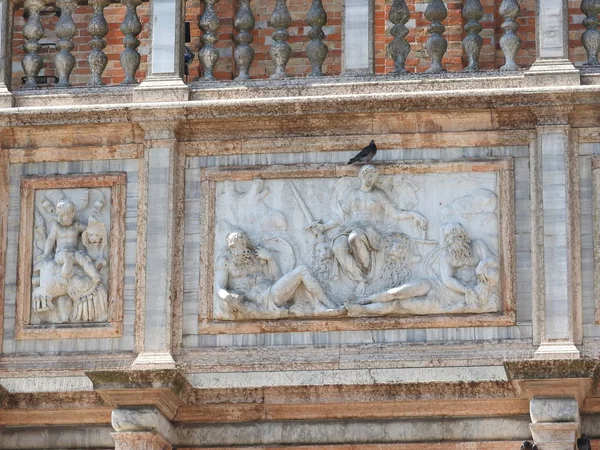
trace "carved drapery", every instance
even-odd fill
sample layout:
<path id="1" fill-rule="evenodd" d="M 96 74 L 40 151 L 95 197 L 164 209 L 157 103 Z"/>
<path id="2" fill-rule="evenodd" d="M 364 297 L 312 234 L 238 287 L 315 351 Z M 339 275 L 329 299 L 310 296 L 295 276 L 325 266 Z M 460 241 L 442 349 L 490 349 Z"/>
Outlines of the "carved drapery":
<path id="1" fill-rule="evenodd" d="M 521 44 L 521 41 L 516 32 L 517 32 L 519 26 L 515 19 L 520 15 L 520 8 L 518 0 L 503 0 L 500 6 L 499 11 L 500 15 L 504 18 L 504 22 L 501 27 L 504 31 L 504 35 L 500 40 L 500 46 L 505 56 L 505 64 L 499 69 L 504 71 L 517 70 L 520 69 L 515 60 L 516 56 Z"/>
<path id="2" fill-rule="evenodd" d="M 88 26 L 88 31 L 91 35 L 90 46 L 92 49 L 87 59 L 91 74 L 88 86 L 100 86 L 103 84 L 101 78 L 108 61 L 107 55 L 102 51 L 106 46 L 106 42 L 104 38 L 108 32 L 108 24 L 104 16 L 104 10 L 109 4 L 109 0 L 91 0 L 90 4 L 94 7 L 94 12 Z"/>
<path id="3" fill-rule="evenodd" d="M 42 67 L 43 61 L 41 56 L 37 53 L 41 48 L 39 41 L 44 35 L 44 31 L 41 23 L 39 14 L 44 5 L 43 0 L 26 0 L 24 4 L 25 11 L 29 14 L 29 18 L 23 28 L 23 35 L 27 41 L 24 48 L 27 53 L 23 58 L 22 63 L 26 78 L 23 88 L 37 88 L 36 77 L 39 73 Z"/>
<path id="4" fill-rule="evenodd" d="M 286 67 L 291 55 L 291 48 L 287 42 L 289 35 L 288 29 L 291 23 L 292 19 L 287 7 L 286 0 L 276 0 L 276 5 L 271 18 L 271 24 L 275 29 L 272 35 L 273 43 L 270 50 L 270 55 L 276 67 L 276 72 L 270 76 L 274 79 L 283 78 L 287 76 L 285 72 Z"/>
<path id="5" fill-rule="evenodd" d="M 140 64 L 141 57 L 137 49 L 141 43 L 137 38 L 142 29 L 141 23 L 137 14 L 137 7 L 142 4 L 142 0 L 122 0 L 122 4 L 126 6 L 126 13 L 123 21 L 120 27 L 121 32 L 125 35 L 123 42 L 126 49 L 120 54 L 120 62 L 124 72 L 125 77 L 122 84 L 137 84 L 135 74 Z"/>
<path id="6" fill-rule="evenodd" d="M 199 59 L 203 67 L 205 80 L 214 80 L 213 71 L 219 57 L 218 51 L 215 47 L 218 37 L 216 32 L 219 26 L 219 20 L 213 5 L 219 0 L 203 0 L 204 4 L 204 11 L 199 21 L 199 26 L 203 32 L 202 40 L 202 47 L 199 51 Z"/>
<path id="7" fill-rule="evenodd" d="M 255 51 L 250 45 L 253 40 L 252 31 L 255 26 L 255 19 L 250 6 L 250 0 L 241 0 L 240 5 L 235 18 L 234 26 L 239 33 L 235 36 L 236 46 L 234 53 L 234 58 L 239 72 L 236 80 L 245 80 L 250 78 L 249 73 L 249 69 L 254 59 Z"/>
<path id="8" fill-rule="evenodd" d="M 74 47 L 73 38 L 77 32 L 75 24 L 72 17 L 72 12 L 76 9 L 77 5 L 76 0 L 57 0 L 57 5 L 61 11 L 60 17 L 55 29 L 58 36 L 60 38 L 56 45 L 58 52 L 55 57 L 55 66 L 59 79 L 56 87 L 68 87 L 70 75 L 75 65 L 76 61 L 71 51 Z"/>
<path id="9" fill-rule="evenodd" d="M 582 12 L 587 16 L 583 21 L 583 25 L 586 27 L 586 31 L 582 34 L 582 43 L 587 53 L 588 59 L 584 66 L 597 66 L 599 65 L 597 56 L 600 48 L 600 32 L 597 30 L 600 23 L 598 16 L 600 13 L 600 0 L 582 0 L 581 7 Z"/>
<path id="10" fill-rule="evenodd" d="M 308 34 L 311 41 L 307 46 L 306 51 L 309 60 L 311 64 L 312 69 L 309 76 L 323 76 L 322 67 L 324 61 L 327 56 L 329 49 L 323 42 L 325 35 L 322 29 L 327 23 L 327 14 L 322 4 L 322 0 L 313 0 L 307 15 L 307 22 L 311 29 Z"/>
<path id="11" fill-rule="evenodd" d="M 431 0 L 426 9 L 425 16 L 432 23 L 428 28 L 430 35 L 425 44 L 425 48 L 431 59 L 431 66 L 425 71 L 428 73 L 436 73 L 443 72 L 442 59 L 447 49 L 447 41 L 442 35 L 445 30 L 444 26 L 441 22 L 447 18 L 447 8 L 442 0 Z"/>
<path id="12" fill-rule="evenodd" d="M 404 0 L 394 0 L 389 15 L 389 19 L 394 25 L 391 30 L 391 33 L 394 37 L 393 41 L 389 44 L 389 52 L 394 61 L 395 69 L 392 73 L 395 74 L 403 74 L 407 73 L 405 66 L 406 59 L 410 51 L 410 45 L 406 39 L 409 32 L 406 24 L 410 16 L 408 8 Z"/>
<path id="13" fill-rule="evenodd" d="M 467 34 L 463 41 L 463 47 L 468 58 L 469 63 L 465 70 L 466 71 L 479 71 L 479 56 L 483 44 L 483 40 L 479 34 L 483 28 L 479 22 L 482 18 L 484 13 L 480 0 L 466 0 L 462 10 L 463 16 L 467 21 L 464 27 L 464 29 Z"/>

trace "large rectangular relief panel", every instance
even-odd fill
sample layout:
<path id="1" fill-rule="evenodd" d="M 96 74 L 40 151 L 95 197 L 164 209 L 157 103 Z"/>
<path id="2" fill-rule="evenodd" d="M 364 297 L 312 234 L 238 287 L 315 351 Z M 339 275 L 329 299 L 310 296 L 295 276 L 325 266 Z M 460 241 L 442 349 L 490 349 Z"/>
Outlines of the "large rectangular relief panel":
<path id="1" fill-rule="evenodd" d="M 201 185 L 203 201 L 202 224 L 199 333 L 204 334 L 482 326 L 507 326 L 515 324 L 514 273 L 514 173 L 511 159 L 448 162 L 424 162 L 355 166 L 321 165 L 210 168 L 201 170 Z"/>
<path id="2" fill-rule="evenodd" d="M 116 337 L 122 334 L 125 189 L 126 174 L 122 173 L 103 174 L 32 176 L 21 177 L 21 210 L 18 261 L 16 339 L 87 338 Z"/>

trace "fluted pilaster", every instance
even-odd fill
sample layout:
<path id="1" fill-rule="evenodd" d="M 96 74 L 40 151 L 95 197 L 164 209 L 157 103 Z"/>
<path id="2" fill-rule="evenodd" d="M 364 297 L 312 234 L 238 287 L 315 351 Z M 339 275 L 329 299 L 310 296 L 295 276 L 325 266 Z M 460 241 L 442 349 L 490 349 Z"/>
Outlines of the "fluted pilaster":
<path id="1" fill-rule="evenodd" d="M 215 47 L 218 37 L 216 32 L 219 27 L 219 20 L 214 7 L 218 0 L 203 0 L 204 6 L 204 11 L 199 21 L 199 26 L 203 32 L 202 40 L 202 47 L 199 52 L 199 59 L 203 67 L 205 80 L 214 80 L 213 71 L 219 57 L 218 51 Z"/>
<path id="2" fill-rule="evenodd" d="M 141 57 L 137 49 L 141 43 L 137 38 L 142 29 L 141 23 L 137 14 L 137 7 L 142 4 L 142 0 L 121 0 L 126 9 L 126 13 L 123 21 L 120 27 L 121 32 L 125 35 L 123 42 L 125 49 L 120 56 L 120 62 L 124 72 L 125 78 L 121 84 L 137 84 L 135 74 L 140 64 Z"/>
<path id="3" fill-rule="evenodd" d="M 409 32 L 408 28 L 405 26 L 410 17 L 409 11 L 407 6 L 405 0 L 394 0 L 389 13 L 389 19 L 394 25 L 390 31 L 394 38 L 389 45 L 389 52 L 393 59 L 395 66 L 395 70 L 391 73 L 396 74 L 403 74 L 407 73 L 405 66 L 406 59 L 410 51 L 410 43 L 405 39 Z"/>
<path id="4" fill-rule="evenodd" d="M 271 24 L 275 29 L 272 35 L 273 43 L 270 50 L 270 55 L 276 67 L 275 73 L 270 77 L 276 79 L 286 77 L 285 69 L 291 55 L 291 48 L 287 42 L 289 35 L 288 29 L 291 23 L 292 19 L 287 7 L 286 0 L 276 0 L 276 5 L 271 18 Z"/>
<path id="5" fill-rule="evenodd" d="M 445 71 L 442 65 L 442 60 L 447 48 L 447 41 L 442 35 L 445 30 L 444 26 L 441 22 L 447 18 L 447 8 L 442 0 L 431 0 L 426 9 L 425 16 L 428 20 L 432 22 L 428 29 L 430 36 L 425 44 L 425 48 L 431 59 L 431 64 L 426 73 L 437 73 Z"/>
<path id="6" fill-rule="evenodd" d="M 250 0 L 240 0 L 240 5 L 235 18 L 234 26 L 238 32 L 235 38 L 236 46 L 234 53 L 234 57 L 238 71 L 238 75 L 235 80 L 245 80 L 250 78 L 249 74 L 249 70 L 255 55 L 254 49 L 250 45 L 253 40 L 252 31 L 255 26 L 255 19 L 250 6 Z"/>
<path id="7" fill-rule="evenodd" d="M 483 28 L 479 22 L 482 18 L 484 13 L 483 7 L 480 0 L 466 0 L 462 9 L 463 16 L 467 21 L 464 28 L 467 34 L 463 41 L 463 47 L 468 58 L 469 65 L 463 70 L 468 71 L 477 71 L 480 69 L 479 62 L 479 56 L 483 44 L 483 40 L 479 34 Z"/>
<path id="8" fill-rule="evenodd" d="M 588 59 L 584 66 L 599 66 L 598 55 L 600 47 L 600 33 L 598 29 L 600 22 L 598 16 L 600 13 L 600 0 L 582 0 L 581 5 L 581 10 L 587 17 L 583 20 L 583 24 L 586 28 L 586 30 L 582 36 L 582 42 L 588 56 Z"/>
<path id="9" fill-rule="evenodd" d="M 74 47 L 73 38 L 77 32 L 75 24 L 72 17 L 72 13 L 76 9 L 77 5 L 76 0 L 57 0 L 57 5 L 61 11 L 60 17 L 55 29 L 58 36 L 60 38 L 56 45 L 58 52 L 55 57 L 55 67 L 59 80 L 56 87 L 67 87 L 70 85 L 69 81 L 70 75 L 75 65 L 76 61 L 71 51 Z"/>
<path id="10" fill-rule="evenodd" d="M 23 88 L 37 88 L 37 84 L 35 79 L 42 67 L 43 63 L 42 57 L 37 53 L 41 48 L 39 41 L 44 35 L 44 31 L 41 23 L 39 14 L 44 5 L 44 0 L 26 0 L 24 4 L 24 9 L 29 15 L 28 19 L 23 28 L 23 35 L 27 41 L 23 47 L 27 53 L 23 58 L 22 63 L 26 78 Z"/>
<path id="11" fill-rule="evenodd" d="M 100 86 L 103 84 L 101 78 L 108 61 L 107 55 L 102 51 L 106 46 L 106 42 L 104 38 L 108 32 L 108 24 L 104 16 L 104 10 L 109 4 L 109 0 L 90 0 L 90 4 L 95 9 L 88 25 L 88 31 L 92 36 L 90 43 L 91 51 L 87 59 L 91 72 L 91 76 L 87 86 Z"/>
<path id="12" fill-rule="evenodd" d="M 311 41 L 307 46 L 306 51 L 309 60 L 311 64 L 312 69 L 308 76 L 323 76 L 322 67 L 324 61 L 327 56 L 329 50 L 327 46 L 323 41 L 325 35 L 322 29 L 327 23 L 327 14 L 322 4 L 322 0 L 312 0 L 311 6 L 307 14 L 307 22 L 311 29 L 308 34 Z"/>
<path id="13" fill-rule="evenodd" d="M 516 33 L 519 27 L 515 19 L 520 15 L 520 8 L 518 0 L 503 0 L 500 6 L 499 11 L 500 15 L 504 18 L 504 22 L 502 25 L 502 29 L 504 30 L 504 34 L 500 40 L 500 45 L 505 57 L 505 65 L 500 68 L 500 70 L 517 70 L 520 68 L 516 63 L 515 59 L 521 44 L 521 40 Z"/>

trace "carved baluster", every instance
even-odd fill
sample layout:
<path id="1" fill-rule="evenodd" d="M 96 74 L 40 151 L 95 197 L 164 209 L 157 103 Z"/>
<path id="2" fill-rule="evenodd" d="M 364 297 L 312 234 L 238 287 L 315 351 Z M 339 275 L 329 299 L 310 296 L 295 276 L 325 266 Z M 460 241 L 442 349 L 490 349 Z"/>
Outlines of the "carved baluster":
<path id="1" fill-rule="evenodd" d="M 41 48 L 39 41 L 44 35 L 44 31 L 41 23 L 39 14 L 44 5 L 44 0 L 26 0 L 24 4 L 24 9 L 29 14 L 29 18 L 23 28 L 23 35 L 27 41 L 24 48 L 27 52 L 22 61 L 22 65 L 26 76 L 26 81 L 23 86 L 25 88 L 37 88 L 36 77 L 39 73 L 42 67 L 43 63 L 42 57 L 37 53 Z"/>
<path id="2" fill-rule="evenodd" d="M 135 73 L 139 67 L 141 58 L 140 54 L 135 50 L 139 47 L 140 42 L 137 38 L 142 29 L 141 23 L 137 14 L 137 7 L 142 4 L 142 0 L 121 0 L 126 9 L 125 17 L 120 27 L 121 32 L 125 35 L 123 42 L 125 49 L 120 56 L 120 62 L 124 72 L 125 77 L 121 84 L 137 84 L 135 77 Z"/>
<path id="3" fill-rule="evenodd" d="M 322 67 L 324 61 L 327 56 L 329 50 L 327 45 L 322 42 L 325 36 L 322 28 L 327 22 L 327 14 L 322 4 L 322 0 L 312 0 L 311 6 L 307 14 L 307 22 L 311 29 L 308 34 L 311 41 L 307 46 L 306 51 L 309 60 L 311 64 L 312 70 L 308 76 L 323 76 Z"/>
<path id="4" fill-rule="evenodd" d="M 469 62 L 468 66 L 463 70 L 467 71 L 479 71 L 479 55 L 483 44 L 483 40 L 479 34 L 482 30 L 482 26 L 479 22 L 485 14 L 480 0 L 466 0 L 462 10 L 463 16 L 467 21 L 463 29 L 467 32 L 467 36 L 463 39 L 463 47 L 468 58 Z"/>
<path id="5" fill-rule="evenodd" d="M 291 55 L 291 48 L 287 42 L 289 35 L 288 29 L 291 23 L 292 19 L 286 4 L 286 0 L 276 0 L 276 5 L 271 18 L 271 25 L 276 29 L 272 35 L 273 43 L 270 50 L 270 55 L 276 66 L 276 72 L 270 76 L 274 79 L 285 78 L 286 76 L 285 69 Z"/>
<path id="6" fill-rule="evenodd" d="M 406 59 L 410 51 L 410 45 L 405 38 L 408 35 L 409 31 L 405 25 L 408 21 L 410 17 L 408 8 L 404 0 L 394 0 L 389 13 L 389 19 L 394 25 L 390 31 L 394 38 L 389 45 L 389 52 L 394 61 L 395 69 L 391 74 L 403 74 L 407 73 L 405 66 Z"/>
<path id="7" fill-rule="evenodd" d="M 88 56 L 87 60 L 91 71 L 91 76 L 87 86 L 103 86 L 101 78 L 103 72 L 109 60 L 103 50 L 106 46 L 106 42 L 104 39 L 108 32 L 108 24 L 104 16 L 104 10 L 109 4 L 109 0 L 89 0 L 94 9 L 93 15 L 88 25 L 88 31 L 92 36 L 90 43 L 92 50 Z"/>
<path id="8" fill-rule="evenodd" d="M 425 17 L 432 22 L 428 29 L 430 36 L 425 44 L 425 48 L 431 59 L 431 67 L 425 72 L 430 73 L 439 73 L 445 71 L 442 65 L 442 59 L 447 49 L 447 40 L 441 35 L 445 30 L 444 26 L 441 22 L 447 18 L 447 8 L 442 0 L 431 0 L 426 9 L 425 13 Z"/>
<path id="9" fill-rule="evenodd" d="M 58 36 L 60 38 L 56 45 L 58 52 L 55 57 L 55 67 L 59 80 L 56 87 L 68 87 L 70 75 L 75 65 L 76 61 L 71 51 L 74 47 L 73 38 L 77 31 L 72 17 L 72 13 L 77 6 L 76 0 L 57 0 L 57 5 L 61 11 L 60 17 L 55 29 Z"/>
<path id="10" fill-rule="evenodd" d="M 516 33 L 519 27 L 515 19 L 520 15 L 520 7 L 517 0 L 503 0 L 500 6 L 499 11 L 500 15 L 504 18 L 504 22 L 502 25 L 502 29 L 504 30 L 504 34 L 500 40 L 500 45 L 505 57 L 505 65 L 500 68 L 501 71 L 518 70 L 519 68 L 515 61 L 517 53 L 522 42 Z"/>
<path id="11" fill-rule="evenodd" d="M 236 80 L 244 80 L 249 79 L 249 69 L 254 59 L 255 51 L 250 45 L 253 40 L 252 31 L 255 26 L 255 19 L 249 4 L 251 0 L 241 0 L 239 8 L 234 21 L 234 26 L 238 32 L 235 38 L 237 45 L 234 52 L 235 61 L 239 71 Z"/>
<path id="12" fill-rule="evenodd" d="M 586 29 L 582 36 L 582 42 L 588 56 L 588 60 L 583 66 L 598 66 L 599 64 L 597 56 L 600 48 L 600 33 L 598 29 L 600 23 L 598 16 L 600 13 L 600 0 L 582 0 L 581 7 L 582 12 L 587 16 L 582 22 Z"/>
<path id="13" fill-rule="evenodd" d="M 214 46 L 218 40 L 218 37 L 216 31 L 219 26 L 219 21 L 213 5 L 219 1 L 217 0 L 203 0 L 204 4 L 204 11 L 199 21 L 199 26 L 203 32 L 203 35 L 201 39 L 203 45 L 199 52 L 199 58 L 204 70 L 204 79 L 209 80 L 214 80 L 213 70 L 218 60 L 219 56 L 218 50 Z"/>

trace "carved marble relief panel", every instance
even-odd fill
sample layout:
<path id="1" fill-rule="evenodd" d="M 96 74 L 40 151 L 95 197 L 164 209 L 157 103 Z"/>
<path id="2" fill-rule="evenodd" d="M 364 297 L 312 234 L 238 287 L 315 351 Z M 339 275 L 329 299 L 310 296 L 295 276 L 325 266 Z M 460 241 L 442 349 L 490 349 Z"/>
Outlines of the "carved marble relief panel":
<path id="1" fill-rule="evenodd" d="M 357 167 L 321 165 L 212 169 L 204 170 L 201 181 L 205 202 L 200 307 L 200 333 L 333 330 L 422 327 L 509 325 L 514 323 L 513 256 L 514 224 L 512 159 L 463 162 L 365 165 Z"/>
<path id="2" fill-rule="evenodd" d="M 29 339 L 121 336 L 123 273 L 123 245 L 126 174 L 113 174 L 65 176 L 41 176 L 23 177 L 21 181 L 21 213 L 19 243 L 19 259 L 16 339 Z"/>

